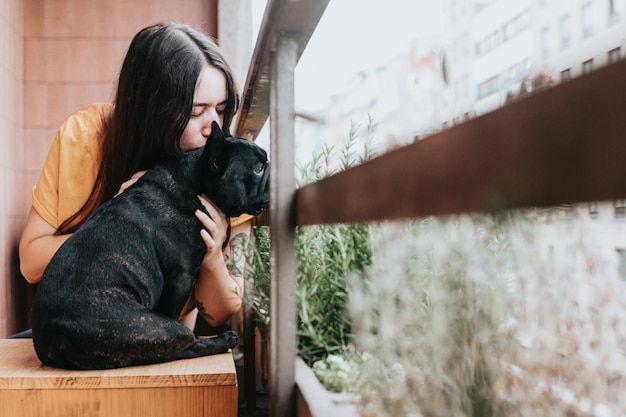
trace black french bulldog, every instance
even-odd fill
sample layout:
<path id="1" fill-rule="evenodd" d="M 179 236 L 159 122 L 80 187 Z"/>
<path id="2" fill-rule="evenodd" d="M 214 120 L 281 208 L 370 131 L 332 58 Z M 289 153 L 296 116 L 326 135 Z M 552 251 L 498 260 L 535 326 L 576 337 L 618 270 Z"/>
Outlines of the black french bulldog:
<path id="1" fill-rule="evenodd" d="M 204 148 L 189 151 L 179 158 L 171 158 L 151 169 L 123 193 L 99 207 L 81 227 L 58 250 L 48 265 L 38 286 L 32 310 L 33 340 L 37 355 L 43 364 L 66 369 L 103 369 L 162 362 L 222 353 L 238 343 L 237 333 L 227 332 L 212 338 L 200 338 L 177 320 L 192 290 L 206 247 L 200 235 L 202 225 L 194 215 L 196 209 L 205 210 L 197 196 L 203 194 L 217 205 L 230 218 L 244 213 L 259 214 L 268 199 L 268 165 L 266 152 L 251 141 L 224 136 L 218 125 L 213 122 L 211 134 Z"/>

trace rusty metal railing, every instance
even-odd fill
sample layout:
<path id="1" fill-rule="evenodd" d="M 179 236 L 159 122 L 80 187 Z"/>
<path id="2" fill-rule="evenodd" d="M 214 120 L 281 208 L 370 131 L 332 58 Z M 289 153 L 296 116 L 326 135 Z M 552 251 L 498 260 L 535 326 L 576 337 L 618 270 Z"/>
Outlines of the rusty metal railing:
<path id="1" fill-rule="evenodd" d="M 626 61 L 621 61 L 425 139 L 318 182 L 296 190 L 293 176 L 294 156 L 294 119 L 293 80 L 295 67 L 327 5 L 329 0 L 269 0 L 245 85 L 242 110 L 236 126 L 236 135 L 254 139 L 270 116 L 272 182 L 269 220 L 272 241 L 271 252 L 270 415 L 276 417 L 296 416 L 296 325 L 294 228 L 299 225 L 345 222 L 358 222 L 550 205 L 626 198 Z M 246 372 L 254 372 L 247 361 Z"/>
<path id="2" fill-rule="evenodd" d="M 490 113 L 444 131 L 334 176 L 304 187 L 297 192 L 297 224 L 302 225 L 341 222 L 357 222 L 474 212 L 484 212 L 522 207 L 547 206 L 624 198 L 626 194 L 626 62 L 624 60 L 586 75 L 558 85 Z"/>

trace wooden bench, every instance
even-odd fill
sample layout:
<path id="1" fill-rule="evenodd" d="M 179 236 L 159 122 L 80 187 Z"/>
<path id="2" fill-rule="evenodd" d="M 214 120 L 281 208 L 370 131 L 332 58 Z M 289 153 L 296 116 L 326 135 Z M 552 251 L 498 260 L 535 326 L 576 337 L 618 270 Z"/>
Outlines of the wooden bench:
<path id="1" fill-rule="evenodd" d="M 128 417 L 132 416 L 169 417 L 236 417 L 238 412 L 238 392 L 235 365 L 231 353 L 159 364 L 100 371 L 69 371 L 45 366 L 37 359 L 31 339 L 0 339 L 0 417 Z"/>

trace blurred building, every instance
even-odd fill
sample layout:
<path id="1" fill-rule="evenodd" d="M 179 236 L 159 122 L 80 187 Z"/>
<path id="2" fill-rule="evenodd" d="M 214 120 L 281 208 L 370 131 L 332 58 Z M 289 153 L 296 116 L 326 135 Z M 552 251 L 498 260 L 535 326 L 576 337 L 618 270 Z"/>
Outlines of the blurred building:
<path id="1" fill-rule="evenodd" d="M 297 125 L 299 159 L 306 160 L 326 142 L 340 148 L 354 122 L 358 125 L 357 135 L 364 138 L 366 124 L 370 117 L 377 126 L 375 134 L 380 144 L 390 147 L 404 145 L 432 133 L 501 107 L 515 95 L 532 93 L 532 89 L 563 82 L 625 57 L 626 53 L 626 0 L 443 0 L 442 5 L 447 21 L 441 38 L 416 40 L 409 51 L 375 70 L 357 74 L 343 92 L 335 96 L 330 106 L 309 118 L 300 119 Z M 557 223 L 544 231 L 543 243 L 547 253 L 569 252 L 575 257 L 577 245 L 571 214 L 576 213 L 587 221 L 599 249 L 619 265 L 620 272 L 626 279 L 626 199 L 607 202 L 594 202 L 564 209 L 568 215 L 554 217 Z"/>
<path id="2" fill-rule="evenodd" d="M 554 83 L 567 80 L 624 57 L 626 48 L 626 0 L 521 0 L 517 1 L 497 0 L 486 1 L 446 0 L 445 10 L 449 20 L 446 43 L 446 55 L 453 98 L 446 109 L 446 123 L 460 121 L 465 114 L 479 115 L 504 105 L 508 94 L 518 92 L 522 83 L 540 75 Z"/>

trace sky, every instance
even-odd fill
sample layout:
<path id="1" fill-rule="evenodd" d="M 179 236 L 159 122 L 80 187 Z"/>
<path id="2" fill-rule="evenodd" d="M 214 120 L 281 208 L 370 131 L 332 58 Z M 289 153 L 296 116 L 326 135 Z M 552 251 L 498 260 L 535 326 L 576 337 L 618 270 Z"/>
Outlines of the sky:
<path id="1" fill-rule="evenodd" d="M 352 78 L 361 71 L 368 71 L 384 66 L 396 56 L 408 53 L 413 40 L 435 36 L 441 32 L 443 24 L 440 1 L 426 0 L 331 0 L 296 69 L 296 107 L 298 111 L 314 111 L 327 106 L 332 95 L 343 91 Z M 266 0 L 253 0 L 252 7 L 253 33 L 257 33 L 262 20 Z"/>

